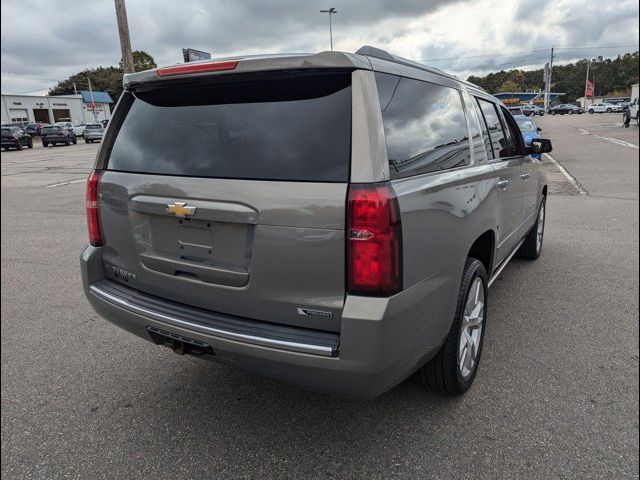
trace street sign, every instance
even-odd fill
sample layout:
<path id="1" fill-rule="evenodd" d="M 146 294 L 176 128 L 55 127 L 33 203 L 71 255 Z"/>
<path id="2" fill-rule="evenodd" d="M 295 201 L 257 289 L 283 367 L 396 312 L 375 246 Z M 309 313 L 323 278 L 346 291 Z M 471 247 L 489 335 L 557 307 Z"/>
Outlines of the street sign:
<path id="1" fill-rule="evenodd" d="M 206 60 L 211 59 L 211 54 L 208 52 L 201 51 L 189 48 L 183 48 L 183 58 L 185 63 L 201 60 Z"/>

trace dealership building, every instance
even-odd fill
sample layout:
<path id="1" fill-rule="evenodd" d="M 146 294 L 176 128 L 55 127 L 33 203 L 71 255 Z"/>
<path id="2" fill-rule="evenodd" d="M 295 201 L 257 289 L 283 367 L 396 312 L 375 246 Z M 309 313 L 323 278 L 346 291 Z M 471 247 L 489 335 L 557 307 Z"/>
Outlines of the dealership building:
<path id="1" fill-rule="evenodd" d="M 69 121 L 75 125 L 84 123 L 111 119 L 111 106 L 114 102 L 107 92 L 97 92 L 81 91 L 77 94 L 53 96 L 9 95 L 1 94 L 1 114 L 2 124 L 9 123 L 33 123 L 37 122 L 50 124 L 61 121 Z"/>
<path id="2" fill-rule="evenodd" d="M 494 96 L 501 100 L 505 105 L 522 105 L 531 103 L 537 105 L 544 105 L 544 92 L 503 92 L 494 94 Z M 563 93 L 552 93 L 549 94 L 549 100 L 551 104 L 557 103 L 558 99 L 566 94 Z"/>

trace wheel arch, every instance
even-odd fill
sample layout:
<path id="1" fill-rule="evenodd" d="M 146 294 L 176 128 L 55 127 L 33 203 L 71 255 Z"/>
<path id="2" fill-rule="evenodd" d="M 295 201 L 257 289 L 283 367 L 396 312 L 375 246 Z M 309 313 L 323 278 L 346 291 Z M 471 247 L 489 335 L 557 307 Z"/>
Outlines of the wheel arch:
<path id="1" fill-rule="evenodd" d="M 494 230 L 487 230 L 477 237 L 470 248 L 467 256 L 478 259 L 484 266 L 488 276 L 490 276 L 492 272 L 495 256 L 496 236 Z"/>

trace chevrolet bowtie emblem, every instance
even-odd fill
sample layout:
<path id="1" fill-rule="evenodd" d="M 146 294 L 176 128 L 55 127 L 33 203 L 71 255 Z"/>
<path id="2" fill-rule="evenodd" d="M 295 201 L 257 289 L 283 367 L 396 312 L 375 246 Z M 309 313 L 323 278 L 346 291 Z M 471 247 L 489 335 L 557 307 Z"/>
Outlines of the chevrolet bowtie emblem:
<path id="1" fill-rule="evenodd" d="M 166 212 L 173 214 L 177 217 L 183 218 L 194 215 L 196 211 L 196 207 L 187 206 L 185 202 L 175 202 L 172 204 L 167 205 Z"/>

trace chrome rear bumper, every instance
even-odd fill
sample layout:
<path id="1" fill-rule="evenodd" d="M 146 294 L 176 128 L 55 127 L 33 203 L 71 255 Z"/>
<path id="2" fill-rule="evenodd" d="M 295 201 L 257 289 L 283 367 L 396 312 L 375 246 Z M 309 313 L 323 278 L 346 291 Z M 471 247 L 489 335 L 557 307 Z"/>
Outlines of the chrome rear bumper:
<path id="1" fill-rule="evenodd" d="M 241 319 L 179 304 L 155 297 L 133 289 L 110 280 L 102 280 L 89 285 L 89 293 L 112 305 L 168 325 L 223 339 L 232 340 L 248 344 L 301 353 L 330 357 L 338 356 L 339 334 L 277 325 L 245 319 Z"/>

